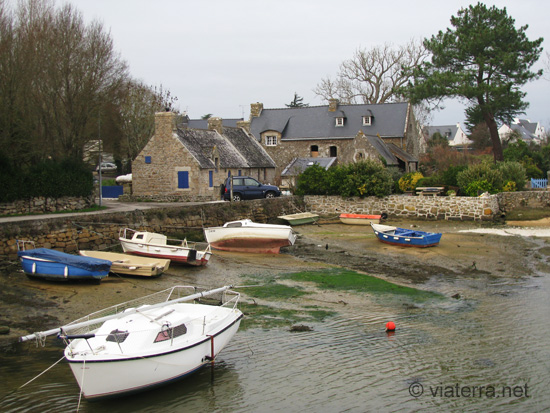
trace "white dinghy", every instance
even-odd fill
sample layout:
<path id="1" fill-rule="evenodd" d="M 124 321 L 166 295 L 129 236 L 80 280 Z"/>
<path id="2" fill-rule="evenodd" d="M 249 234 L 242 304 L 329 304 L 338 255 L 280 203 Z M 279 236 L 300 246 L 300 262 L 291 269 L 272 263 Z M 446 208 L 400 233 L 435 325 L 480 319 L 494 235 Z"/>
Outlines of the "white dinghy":
<path id="1" fill-rule="evenodd" d="M 240 294 L 230 290 L 231 286 L 185 295 L 189 291 L 198 291 L 195 287 L 177 286 L 170 289 L 105 309 L 58 328 L 21 337 L 21 342 L 56 334 L 66 341 L 65 357 L 68 362 L 84 396 L 89 399 L 121 395 L 141 391 L 167 383 L 192 373 L 213 360 L 237 332 L 243 315 L 236 307 Z M 203 297 L 214 297 L 222 305 L 211 305 L 198 303 Z"/>

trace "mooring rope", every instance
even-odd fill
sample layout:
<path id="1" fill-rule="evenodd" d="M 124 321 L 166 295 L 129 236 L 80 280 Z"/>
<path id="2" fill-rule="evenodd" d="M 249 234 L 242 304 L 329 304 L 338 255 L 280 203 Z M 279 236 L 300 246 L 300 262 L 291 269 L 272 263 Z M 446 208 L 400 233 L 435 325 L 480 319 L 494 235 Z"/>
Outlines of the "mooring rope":
<path id="1" fill-rule="evenodd" d="M 48 371 L 64 359 L 65 358 L 64 356 L 62 357 L 52 365 L 42 372 L 35 377 L 24 384 L 17 389 L 18 390 L 22 389 L 24 387 L 32 382 L 36 379 L 38 378 Z"/>

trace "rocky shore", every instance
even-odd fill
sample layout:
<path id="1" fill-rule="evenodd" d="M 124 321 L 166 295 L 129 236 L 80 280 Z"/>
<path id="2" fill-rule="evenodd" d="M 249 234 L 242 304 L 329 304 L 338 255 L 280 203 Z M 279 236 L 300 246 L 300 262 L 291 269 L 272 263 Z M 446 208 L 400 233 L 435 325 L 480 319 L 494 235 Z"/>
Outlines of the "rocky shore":
<path id="1" fill-rule="evenodd" d="M 299 237 L 296 245 L 277 255 L 242 254 L 215 252 L 207 267 L 193 268 L 172 266 L 169 272 L 156 279 L 108 277 L 101 284 L 48 282 L 28 279 L 21 271 L 19 263 L 4 262 L 0 271 L 0 326 L 5 326 L 0 337 L 0 347 L 3 352 L 17 351 L 20 346 L 16 345 L 18 337 L 32 332 L 53 328 L 105 307 L 177 285 L 196 285 L 214 287 L 230 284 L 239 286 L 247 274 L 274 275 L 307 269 L 340 266 L 379 277 L 402 285 L 412 285 L 422 289 L 429 289 L 428 281 L 434 277 L 474 277 L 514 278 L 550 271 L 550 219 L 535 221 L 518 221 L 499 224 L 447 221 L 391 221 L 387 224 L 405 227 L 418 227 L 423 230 L 444 233 L 440 246 L 420 249 L 398 247 L 382 244 L 375 238 L 370 227 L 345 225 L 335 221 L 296 227 Z M 506 230 L 520 227 L 533 229 L 529 236 L 506 234 Z M 244 300 L 252 299 L 243 288 Z M 532 235 L 538 232 L 542 237 Z"/>

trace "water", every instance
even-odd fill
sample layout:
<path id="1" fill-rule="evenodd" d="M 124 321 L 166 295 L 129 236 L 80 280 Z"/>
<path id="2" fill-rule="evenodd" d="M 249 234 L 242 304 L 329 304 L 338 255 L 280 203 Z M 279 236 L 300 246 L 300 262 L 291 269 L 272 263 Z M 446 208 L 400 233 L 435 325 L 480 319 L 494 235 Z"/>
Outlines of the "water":
<path id="1" fill-rule="evenodd" d="M 1 355 L 0 375 L 3 384 L 0 390 L 0 412 L 71 411 L 92 412 L 172 412 L 176 411 L 239 412 L 337 412 L 445 410 L 456 411 L 538 411 L 550 409 L 550 323 L 546 322 L 550 311 L 550 281 L 548 273 L 522 278 L 432 278 L 426 287 L 449 295 L 459 290 L 461 298 L 426 303 L 415 306 L 406 305 L 396 296 L 378 297 L 363 305 L 352 303 L 343 307 L 341 314 L 323 322 L 310 324 L 314 330 L 307 332 L 290 332 L 287 328 L 241 330 L 219 356 L 213 368 L 209 366 L 181 381 L 153 391 L 125 398 L 93 402 L 79 399 L 79 389 L 67 364 L 62 362 L 22 389 L 17 388 L 62 358 L 62 346 L 49 343 L 47 347 L 23 351 L 20 355 Z M 397 329 L 394 334 L 385 333 L 384 326 L 387 320 L 396 321 Z"/>

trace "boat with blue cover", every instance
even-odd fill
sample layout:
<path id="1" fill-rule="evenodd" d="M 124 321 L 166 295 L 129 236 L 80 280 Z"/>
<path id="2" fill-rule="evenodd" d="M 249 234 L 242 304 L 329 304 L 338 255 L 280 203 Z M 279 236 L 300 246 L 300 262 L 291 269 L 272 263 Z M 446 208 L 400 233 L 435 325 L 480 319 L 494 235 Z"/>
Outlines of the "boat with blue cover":
<path id="1" fill-rule="evenodd" d="M 430 247 L 439 244 L 442 234 L 440 233 L 434 233 L 411 229 L 401 228 L 387 225 L 375 224 L 371 223 L 371 226 L 378 240 L 384 243 L 395 245 L 413 247 Z"/>
<path id="2" fill-rule="evenodd" d="M 23 270 L 28 277 L 37 278 L 56 280 L 95 280 L 99 282 L 109 274 L 112 262 L 107 260 L 89 257 L 78 256 L 47 248 L 35 248 L 27 250 L 23 249 L 18 251 L 18 256 L 21 262 Z"/>

